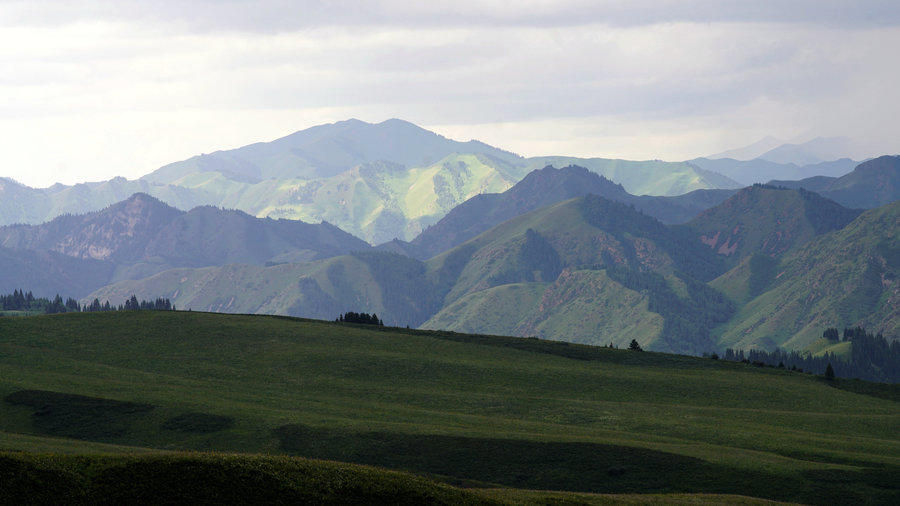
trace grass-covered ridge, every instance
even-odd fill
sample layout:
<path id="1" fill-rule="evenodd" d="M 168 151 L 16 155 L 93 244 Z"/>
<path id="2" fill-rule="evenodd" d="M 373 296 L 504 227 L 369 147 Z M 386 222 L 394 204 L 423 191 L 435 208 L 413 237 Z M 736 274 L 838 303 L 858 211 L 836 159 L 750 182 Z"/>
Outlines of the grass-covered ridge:
<path id="1" fill-rule="evenodd" d="M 106 451 L 187 450 L 282 454 L 350 461 L 422 473 L 452 483 L 624 493 L 723 493 L 804 502 L 897 502 L 900 471 L 900 406 L 888 391 L 877 398 L 861 388 L 841 390 L 814 376 L 698 358 L 618 350 L 547 341 L 349 325 L 279 317 L 176 312 L 125 312 L 0 319 L 0 399 L 0 412 L 0 449 L 74 453 Z M 79 404 L 122 414 L 112 431 L 85 415 Z M 77 435 L 60 432 L 53 416 L 80 416 Z"/>

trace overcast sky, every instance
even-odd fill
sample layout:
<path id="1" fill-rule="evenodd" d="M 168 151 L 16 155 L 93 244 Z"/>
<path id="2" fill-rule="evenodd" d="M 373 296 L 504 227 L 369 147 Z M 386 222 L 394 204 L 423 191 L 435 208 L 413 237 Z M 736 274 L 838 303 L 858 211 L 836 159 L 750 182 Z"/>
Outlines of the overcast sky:
<path id="1" fill-rule="evenodd" d="M 278 1 L 209 0 L 189 1 L 0 1 L 0 174 L 32 186 L 104 180 L 119 175 L 134 179 L 165 164 L 205 152 L 270 140 L 314 125 L 352 118 L 373 122 L 399 117 L 456 140 L 476 139 L 526 156 L 558 154 L 617 158 L 683 160 L 746 145 L 770 135 L 792 142 L 819 136 L 849 136 L 862 146 L 855 157 L 898 153 L 900 1 L 705 1 L 701 0 L 587 1 Z"/>

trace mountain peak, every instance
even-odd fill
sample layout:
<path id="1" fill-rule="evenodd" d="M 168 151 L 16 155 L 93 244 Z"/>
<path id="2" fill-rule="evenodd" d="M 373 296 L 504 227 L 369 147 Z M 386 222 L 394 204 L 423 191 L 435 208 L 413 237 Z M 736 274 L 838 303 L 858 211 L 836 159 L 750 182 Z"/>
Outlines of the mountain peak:
<path id="1" fill-rule="evenodd" d="M 742 258 L 758 253 L 773 257 L 779 257 L 821 234 L 844 227 L 859 215 L 860 211 L 848 209 L 837 203 L 811 192 L 757 184 L 743 189 L 719 205 L 703 212 L 685 226 L 694 231 L 698 239 L 720 255 L 730 258 L 730 263 L 735 264 Z"/>
<path id="2" fill-rule="evenodd" d="M 96 213 L 91 213 L 87 215 L 95 214 L 99 214 L 107 212 L 124 212 L 131 215 L 147 215 L 154 212 L 163 212 L 169 214 L 179 214 L 183 212 L 144 192 L 136 192 L 126 199 L 120 202 L 112 204 L 105 209 Z"/>
<path id="3" fill-rule="evenodd" d="M 749 145 L 725 151 L 704 157 L 708 159 L 730 159 L 746 161 L 754 159 L 771 150 L 783 144 L 785 142 L 771 135 L 763 138 Z"/>
<path id="4" fill-rule="evenodd" d="M 572 165 L 559 169 L 549 165 L 532 172 L 512 187 L 501 194 L 482 194 L 468 200 L 453 209 L 439 221 L 424 231 L 411 242 L 420 258 L 428 258 L 461 243 L 510 218 L 565 200 L 592 193 L 615 199 L 630 197 L 623 187 L 583 167 Z"/>
<path id="5" fill-rule="evenodd" d="M 849 157 L 854 153 L 853 142 L 849 137 L 817 137 L 806 142 L 794 144 L 784 144 L 762 154 L 757 158 L 777 163 L 792 164 L 799 166 L 808 165 Z"/>

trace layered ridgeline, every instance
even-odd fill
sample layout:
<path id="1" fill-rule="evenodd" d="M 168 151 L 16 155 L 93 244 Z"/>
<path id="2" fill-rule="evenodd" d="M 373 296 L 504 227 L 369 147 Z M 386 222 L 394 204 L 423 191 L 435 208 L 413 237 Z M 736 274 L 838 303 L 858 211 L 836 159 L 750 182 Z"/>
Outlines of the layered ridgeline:
<path id="1" fill-rule="evenodd" d="M 64 213 L 81 213 L 97 210 L 124 199 L 136 192 L 147 193 L 183 210 L 203 204 L 244 211 L 253 216 L 298 219 L 313 223 L 326 221 L 375 245 L 394 239 L 410 240 L 459 204 L 479 194 L 504 192 L 533 170 L 552 164 L 559 166 L 575 163 L 621 183 L 631 194 L 676 195 L 699 189 L 740 187 L 738 183 L 688 164 L 655 161 L 639 162 L 617 160 L 546 157 L 526 159 L 476 141 L 456 142 L 401 120 L 391 120 L 376 124 L 352 120 L 307 129 L 277 140 L 199 156 L 163 167 L 135 182 L 118 178 L 107 182 L 34 190 L 7 180 L 0 181 L 0 223 L 42 223 Z"/>
<path id="2" fill-rule="evenodd" d="M 81 296 L 98 287 L 118 280 L 142 278 L 175 267 L 195 267 L 241 263 L 262 265 L 266 263 L 299 262 L 367 249 L 366 243 L 329 224 L 309 224 L 294 220 L 257 219 L 239 211 L 228 211 L 206 206 L 186 212 L 175 209 L 146 194 L 136 194 L 130 198 L 101 211 L 80 215 L 64 215 L 42 225 L 17 225 L 0 227 L 0 244 L 6 253 L 0 280 L 0 289 L 10 291 L 25 285 L 40 294 L 64 293 Z"/>
<path id="3" fill-rule="evenodd" d="M 855 167 L 853 171 L 839 177 L 815 176 L 796 181 L 774 180 L 771 184 L 792 188 L 803 188 L 807 190 L 816 192 L 847 207 L 869 209 L 885 205 L 900 199 L 900 155 L 879 157 L 862 163 Z"/>
<path id="4" fill-rule="evenodd" d="M 723 270 L 720 260 L 700 244 L 624 204 L 590 195 L 560 203 L 513 219 L 428 262 L 429 268 L 439 284 L 449 283 L 442 310 L 426 322 L 422 328 L 442 328 L 460 331 L 528 336 L 584 343 L 625 346 L 635 337 L 644 348 L 698 354 L 705 347 L 713 346 L 709 332 L 712 325 L 731 314 L 730 302 L 702 283 Z"/>
<path id="5" fill-rule="evenodd" d="M 900 204 L 894 203 L 864 213 L 844 228 L 818 237 L 776 262 L 741 265 L 711 284 L 736 299 L 748 298 L 734 318 L 720 330 L 722 345 L 738 348 L 754 345 L 770 349 L 776 345 L 790 349 L 809 348 L 822 343 L 822 329 L 829 327 L 840 328 L 862 326 L 891 338 L 900 335 L 900 284 L 896 281 L 900 275 L 900 242 L 897 231 L 900 226 Z M 837 344 L 837 352 L 845 351 Z"/>
<path id="6" fill-rule="evenodd" d="M 438 222 L 426 229 L 410 243 L 395 241 L 381 247 L 401 252 L 420 259 L 426 259 L 448 250 L 507 220 L 552 204 L 580 196 L 591 194 L 631 205 L 636 209 L 667 223 L 684 223 L 700 212 L 719 203 L 733 194 L 733 190 L 695 190 L 687 194 L 673 197 L 651 196 L 636 196 L 627 192 L 623 186 L 583 167 L 571 166 L 560 169 L 548 166 L 530 173 L 524 179 L 508 190 L 499 194 L 483 194 L 472 198 L 454 208 Z"/>
<path id="7" fill-rule="evenodd" d="M 549 206 L 508 221 L 424 263 L 395 253 L 376 252 L 360 253 L 313 262 L 262 267 L 235 265 L 217 268 L 171 270 L 144 280 L 115 283 L 88 296 L 114 301 L 132 294 L 165 294 L 177 307 L 217 311 L 279 313 L 331 320 L 349 308 L 378 315 L 388 324 L 531 336 L 588 343 L 626 345 L 636 335 L 646 348 L 698 354 L 714 347 L 708 331 L 731 312 L 729 301 L 703 283 L 724 270 L 724 264 L 709 248 L 626 205 L 591 195 Z"/>
<path id="8" fill-rule="evenodd" d="M 797 165 L 793 163 L 780 163 L 758 158 L 751 160 L 719 159 L 697 158 L 688 162 L 703 169 L 724 175 L 734 180 L 746 185 L 769 182 L 775 180 L 801 180 L 813 177 L 822 177 L 835 178 L 840 177 L 852 171 L 860 162 L 847 158 L 843 158 L 804 165 Z"/>
<path id="9" fill-rule="evenodd" d="M 688 161 L 700 167 L 726 176 L 747 185 L 775 180 L 798 180 L 816 176 L 839 177 L 849 172 L 859 163 L 846 157 L 852 153 L 859 153 L 865 150 L 848 138 L 816 138 L 801 144 L 784 143 L 772 137 L 767 137 L 751 145 L 705 157 Z"/>
<path id="10" fill-rule="evenodd" d="M 718 360 L 591 347 L 563 343 L 298 320 L 280 317 L 173 312 L 130 311 L 0 319 L 0 449 L 0 503 L 130 504 L 233 501 L 246 503 L 467 504 L 493 500 L 495 504 L 606 504 L 620 498 L 561 495 L 547 490 L 604 493 L 677 494 L 623 497 L 627 503 L 755 503 L 746 497 L 689 496 L 685 493 L 734 494 L 810 504 L 897 504 L 900 499 L 900 409 L 897 386 L 836 379 Z M 405 470 L 428 478 L 472 487 L 467 493 L 383 469 Z M 379 469 L 291 458 L 287 455 L 371 465 Z"/>
<path id="11" fill-rule="evenodd" d="M 623 347 L 635 337 L 644 348 L 695 354 L 732 348 L 819 350 L 817 339 L 826 327 L 862 326 L 891 335 L 897 319 L 886 291 L 894 278 L 875 267 L 892 265 L 889 260 L 867 260 L 875 253 L 865 252 L 856 257 L 835 255 L 797 285 L 841 286 L 840 293 L 862 293 L 853 286 L 884 287 L 866 297 L 841 298 L 820 313 L 804 311 L 783 292 L 792 278 L 813 271 L 801 263 L 793 270 L 786 269 L 802 252 L 823 254 L 822 241 L 838 241 L 851 227 L 887 238 L 897 227 L 866 220 L 856 212 L 809 192 L 757 185 L 743 190 L 684 226 L 667 226 L 628 205 L 591 195 L 561 202 L 512 218 L 424 262 L 394 253 L 363 252 L 299 264 L 236 266 L 171 270 L 146 279 L 112 284 L 89 296 L 116 302 L 136 293 L 141 298 L 166 296 L 178 307 L 212 311 L 286 314 L 331 320 L 347 310 L 375 313 L 389 325 L 525 336 Z M 771 304 L 805 324 L 782 324 Z M 811 290 L 798 288 L 790 297 L 806 300 Z M 564 174 L 564 170 L 544 169 L 542 177 Z M 850 267 L 863 261 L 872 263 L 868 270 Z M 464 232 L 472 223 L 461 219 Z"/>

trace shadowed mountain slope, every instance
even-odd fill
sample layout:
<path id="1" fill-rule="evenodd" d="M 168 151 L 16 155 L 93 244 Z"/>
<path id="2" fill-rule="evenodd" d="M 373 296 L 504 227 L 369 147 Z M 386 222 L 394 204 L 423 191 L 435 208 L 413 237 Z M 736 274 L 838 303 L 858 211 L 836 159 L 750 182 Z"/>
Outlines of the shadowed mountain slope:
<path id="1" fill-rule="evenodd" d="M 187 212 L 179 211 L 146 194 L 136 194 L 130 198 L 100 211 L 83 215 L 65 215 L 43 225 L 14 225 L 0 228 L 0 245 L 19 251 L 53 252 L 75 258 L 107 261 L 116 265 L 117 272 L 111 280 L 140 278 L 173 267 L 194 267 L 235 263 L 263 264 L 267 262 L 305 261 L 369 249 L 366 243 L 328 224 L 313 225 L 297 221 L 258 219 L 239 211 L 227 211 L 209 207 L 200 207 Z"/>
<path id="2" fill-rule="evenodd" d="M 698 240 L 720 255 L 726 258 L 729 265 L 734 266 L 743 258 L 757 253 L 772 257 L 780 257 L 809 241 L 816 236 L 844 227 L 863 211 L 848 209 L 815 193 L 802 190 L 793 190 L 761 185 L 755 185 L 742 190 L 719 205 L 703 212 L 682 227 L 691 231 Z"/>
<path id="3" fill-rule="evenodd" d="M 21 251 L 0 247 L 0 293 L 7 294 L 17 289 L 32 291 L 35 296 L 51 298 L 58 293 L 66 297 L 80 297 L 107 284 L 112 277 L 116 266 L 112 263 L 98 260 L 74 258 L 60 253 L 48 251 Z"/>

